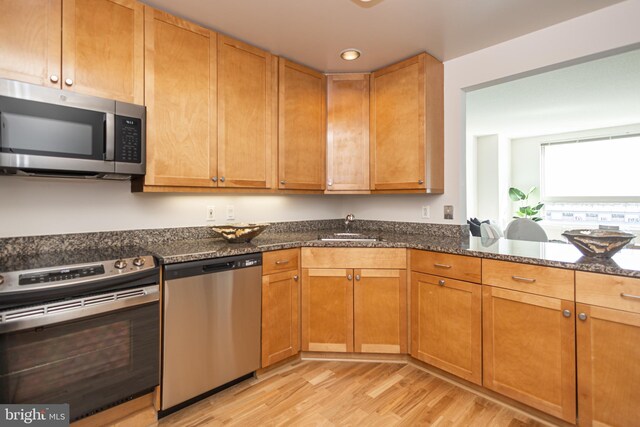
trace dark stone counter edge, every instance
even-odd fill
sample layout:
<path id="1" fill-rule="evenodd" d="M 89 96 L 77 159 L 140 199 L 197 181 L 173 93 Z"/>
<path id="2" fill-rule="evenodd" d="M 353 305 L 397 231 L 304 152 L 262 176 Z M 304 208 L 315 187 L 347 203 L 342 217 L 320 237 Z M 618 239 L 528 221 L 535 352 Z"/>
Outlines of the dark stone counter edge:
<path id="1" fill-rule="evenodd" d="M 640 278 L 640 270 L 630 269 L 620 267 L 611 260 L 590 260 L 582 262 L 573 262 L 552 260 L 516 255 L 511 255 L 481 251 L 463 248 L 446 247 L 435 245 L 400 242 L 326 242 L 313 240 L 311 241 L 295 241 L 283 243 L 265 244 L 261 246 L 230 248 L 231 245 L 226 245 L 224 250 L 205 251 L 201 252 L 175 255 L 167 255 L 155 254 L 161 264 L 172 264 L 197 260 L 217 258 L 236 255 L 264 252 L 286 249 L 306 247 L 325 247 L 332 248 L 344 247 L 393 248 L 414 249 L 497 260 L 536 265 L 568 269 L 579 271 L 598 273 Z M 638 255 L 640 260 L 640 249 Z"/>

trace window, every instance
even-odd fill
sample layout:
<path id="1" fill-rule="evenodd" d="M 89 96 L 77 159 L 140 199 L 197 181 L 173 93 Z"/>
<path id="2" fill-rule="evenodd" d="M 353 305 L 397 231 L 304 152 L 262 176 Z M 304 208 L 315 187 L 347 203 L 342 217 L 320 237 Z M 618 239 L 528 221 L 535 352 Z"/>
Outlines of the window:
<path id="1" fill-rule="evenodd" d="M 640 158 L 640 134 L 603 138 L 541 144 L 541 187 L 543 200 L 550 201 L 584 202 L 640 201 L 640 184 L 638 180 L 638 170 Z"/>

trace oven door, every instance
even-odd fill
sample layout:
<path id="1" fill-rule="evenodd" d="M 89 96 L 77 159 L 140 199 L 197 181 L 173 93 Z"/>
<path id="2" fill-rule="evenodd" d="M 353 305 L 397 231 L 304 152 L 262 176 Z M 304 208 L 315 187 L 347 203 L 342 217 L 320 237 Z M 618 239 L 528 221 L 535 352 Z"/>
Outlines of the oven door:
<path id="1" fill-rule="evenodd" d="M 5 332 L 0 333 L 0 402 L 37 404 L 66 403 L 70 405 L 71 421 L 79 419 L 151 391 L 159 384 L 159 310 L 156 287 L 154 296 L 152 291 L 137 300 L 134 296 L 125 300 L 115 300 L 77 309 L 72 309 L 53 314 L 68 320 L 62 322 L 40 326 L 28 326 L 29 320 L 21 320 L 23 326 L 7 332 L 6 327 L 11 321 L 5 322 Z M 32 318 L 38 323 L 42 323 L 47 314 Z M 64 301 L 72 306 L 75 301 Z"/>
<path id="2" fill-rule="evenodd" d="M 46 88 L 41 88 L 18 82 L 2 80 L 0 84 L 0 167 L 42 171 L 50 170 L 111 173 L 115 172 L 114 155 L 114 118 L 115 102 Z"/>

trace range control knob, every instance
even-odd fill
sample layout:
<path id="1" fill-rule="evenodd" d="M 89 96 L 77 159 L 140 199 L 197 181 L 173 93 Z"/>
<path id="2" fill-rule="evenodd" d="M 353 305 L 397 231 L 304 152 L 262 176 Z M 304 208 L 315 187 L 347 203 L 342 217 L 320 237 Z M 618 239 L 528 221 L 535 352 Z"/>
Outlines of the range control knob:
<path id="1" fill-rule="evenodd" d="M 119 260 L 115 261 L 114 266 L 115 268 L 120 270 L 124 269 L 127 265 L 127 263 L 126 261 L 122 259 L 117 259 Z"/>
<path id="2" fill-rule="evenodd" d="M 143 266 L 145 263 L 145 259 L 142 257 L 137 257 L 133 259 L 133 265 L 139 267 Z"/>

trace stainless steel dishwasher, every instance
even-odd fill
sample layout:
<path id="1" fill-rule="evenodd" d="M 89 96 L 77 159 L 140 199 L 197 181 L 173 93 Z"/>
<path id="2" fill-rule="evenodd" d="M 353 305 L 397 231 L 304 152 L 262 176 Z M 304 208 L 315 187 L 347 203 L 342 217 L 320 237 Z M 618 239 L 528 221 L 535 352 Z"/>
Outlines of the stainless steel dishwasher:
<path id="1" fill-rule="evenodd" d="M 168 265 L 164 268 L 164 294 L 162 389 L 162 415 L 172 412 L 212 393 L 217 388 L 254 372 L 260 367 L 261 297 L 262 254 L 246 255 Z"/>

